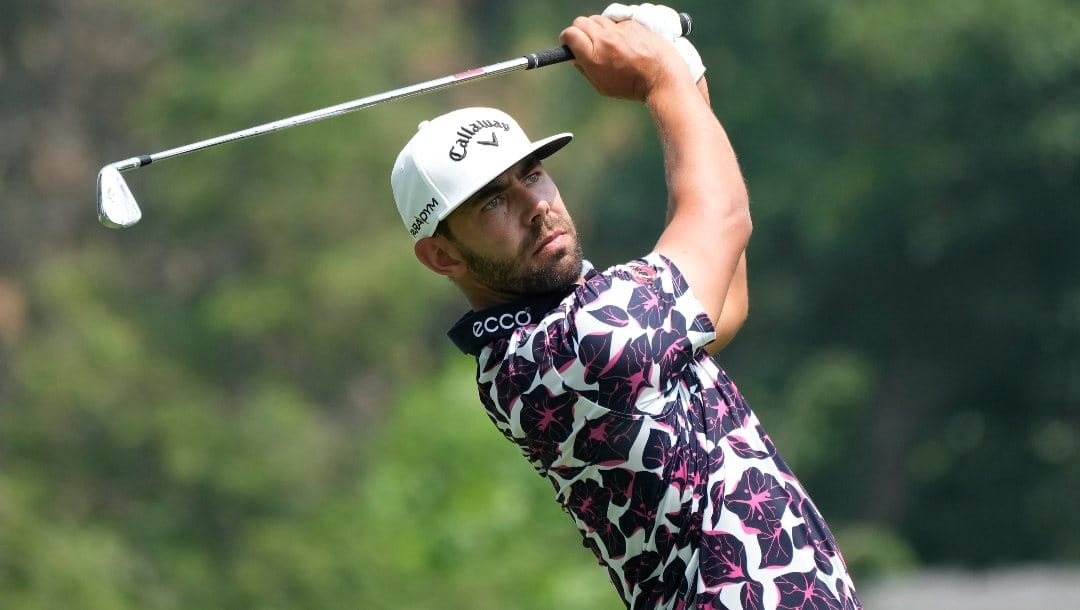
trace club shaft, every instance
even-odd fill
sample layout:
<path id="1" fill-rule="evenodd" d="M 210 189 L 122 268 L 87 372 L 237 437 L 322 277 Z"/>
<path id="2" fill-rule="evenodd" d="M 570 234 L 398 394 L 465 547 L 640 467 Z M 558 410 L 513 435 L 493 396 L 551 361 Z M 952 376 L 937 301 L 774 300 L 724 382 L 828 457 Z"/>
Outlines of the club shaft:
<path id="1" fill-rule="evenodd" d="M 341 115 L 386 102 L 435 91 L 463 83 L 497 76 L 511 72 L 536 67 L 533 54 L 404 87 L 277 120 L 238 131 L 159 152 L 133 158 L 113 164 L 119 171 L 123 171 L 230 142 L 254 137 Z"/>
<path id="2" fill-rule="evenodd" d="M 572 60 L 574 55 L 566 45 L 546 49 L 509 60 L 354 100 L 263 124 L 227 134 L 147 155 L 142 155 L 110 164 L 115 169 L 122 172 L 155 162 L 201 150 L 225 143 L 241 140 L 314 122 L 348 113 L 389 101 L 439 90 L 467 82 L 488 78 L 524 69 L 532 69 Z M 679 13 L 683 35 L 688 35 L 692 27 L 690 16 L 685 13 Z"/>

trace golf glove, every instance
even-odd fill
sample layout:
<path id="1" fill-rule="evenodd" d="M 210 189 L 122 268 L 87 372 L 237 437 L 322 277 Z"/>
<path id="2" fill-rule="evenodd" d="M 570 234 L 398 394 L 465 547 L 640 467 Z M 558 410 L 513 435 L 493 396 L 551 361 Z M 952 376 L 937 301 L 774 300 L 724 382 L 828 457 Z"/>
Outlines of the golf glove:
<path id="1" fill-rule="evenodd" d="M 678 13 L 670 7 L 648 3 L 637 5 L 628 5 L 612 3 L 601 14 L 615 22 L 634 20 L 660 36 L 672 41 L 679 53 L 690 70 L 693 82 L 697 82 L 702 76 L 706 70 L 699 53 L 689 40 L 682 36 L 682 24 Z"/>

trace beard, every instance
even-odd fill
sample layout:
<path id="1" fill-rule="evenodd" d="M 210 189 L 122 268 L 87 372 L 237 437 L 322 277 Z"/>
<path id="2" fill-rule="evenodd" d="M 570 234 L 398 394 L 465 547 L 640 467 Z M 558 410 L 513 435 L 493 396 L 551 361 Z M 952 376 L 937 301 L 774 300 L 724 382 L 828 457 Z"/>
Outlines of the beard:
<path id="1" fill-rule="evenodd" d="M 521 248 L 520 256 L 514 259 L 497 259 L 477 253 L 455 239 L 455 244 L 468 268 L 478 282 L 490 289 L 498 292 L 523 296 L 565 291 L 575 284 L 581 276 L 583 256 L 573 224 L 567 220 L 548 227 L 534 229 Z M 528 259 L 539 243 L 542 235 L 557 229 L 564 231 L 569 244 L 550 254 L 551 264 L 537 259 L 529 263 L 518 262 Z"/>

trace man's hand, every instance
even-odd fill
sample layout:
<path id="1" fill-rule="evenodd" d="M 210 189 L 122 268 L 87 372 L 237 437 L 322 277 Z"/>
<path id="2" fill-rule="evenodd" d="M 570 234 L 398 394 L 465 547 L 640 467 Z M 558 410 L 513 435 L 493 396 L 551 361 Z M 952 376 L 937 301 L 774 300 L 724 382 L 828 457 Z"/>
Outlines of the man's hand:
<path id="1" fill-rule="evenodd" d="M 654 89 L 674 83 L 689 82 L 689 72 L 673 44 L 668 40 L 644 27 L 638 22 L 629 20 L 617 23 L 603 16 L 577 17 L 571 25 L 560 34 L 560 41 L 571 49 L 575 57 L 574 63 L 599 93 L 611 97 L 644 101 Z"/>
<path id="2" fill-rule="evenodd" d="M 698 82 L 704 74 L 706 70 L 699 53 L 691 42 L 682 35 L 682 24 L 679 14 L 673 9 L 666 6 L 647 3 L 636 5 L 628 5 L 612 3 L 601 14 L 618 23 L 627 20 L 636 21 L 660 36 L 672 41 L 690 71 L 693 82 Z"/>
<path id="3" fill-rule="evenodd" d="M 682 24 L 678 13 L 673 9 L 666 6 L 647 3 L 636 5 L 628 5 L 612 3 L 603 11 L 602 15 L 616 22 L 631 20 L 636 21 L 655 33 L 669 40 L 674 40 L 682 36 Z"/>

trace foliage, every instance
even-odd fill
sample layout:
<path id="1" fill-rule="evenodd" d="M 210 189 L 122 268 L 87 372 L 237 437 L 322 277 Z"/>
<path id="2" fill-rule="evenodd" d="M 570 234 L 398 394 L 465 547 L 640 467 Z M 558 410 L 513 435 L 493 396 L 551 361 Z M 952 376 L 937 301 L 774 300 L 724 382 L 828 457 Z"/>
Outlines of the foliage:
<path id="1" fill-rule="evenodd" d="M 148 3 L 63 0 L 35 3 L 7 0 L 0 26 L 0 604 L 4 608 L 492 608 L 611 607 L 615 595 L 542 481 L 486 421 L 475 396 L 468 359 L 453 352 L 442 333 L 464 308 L 453 288 L 416 264 L 390 198 L 387 175 L 394 155 L 418 122 L 452 106 L 487 103 L 512 111 L 535 137 L 569 129 L 577 140 L 548 163 L 581 227 L 589 257 L 601 267 L 642 253 L 659 233 L 665 199 L 660 153 L 646 111 L 632 104 L 601 99 L 568 67 L 552 67 L 412 99 L 156 165 L 127 175 L 146 216 L 135 228 L 111 233 L 93 222 L 91 186 L 98 166 L 140 152 L 154 151 L 550 46 L 580 6 L 567 1 L 529 4 L 480 0 Z M 754 201 L 750 322 L 721 357 L 836 532 L 858 579 L 929 564 L 1080 560 L 1080 449 L 1080 182 L 1080 8 L 1063 0 L 996 0 L 974 3 L 815 1 L 796 3 L 688 3 L 716 108 L 740 155 Z"/>

